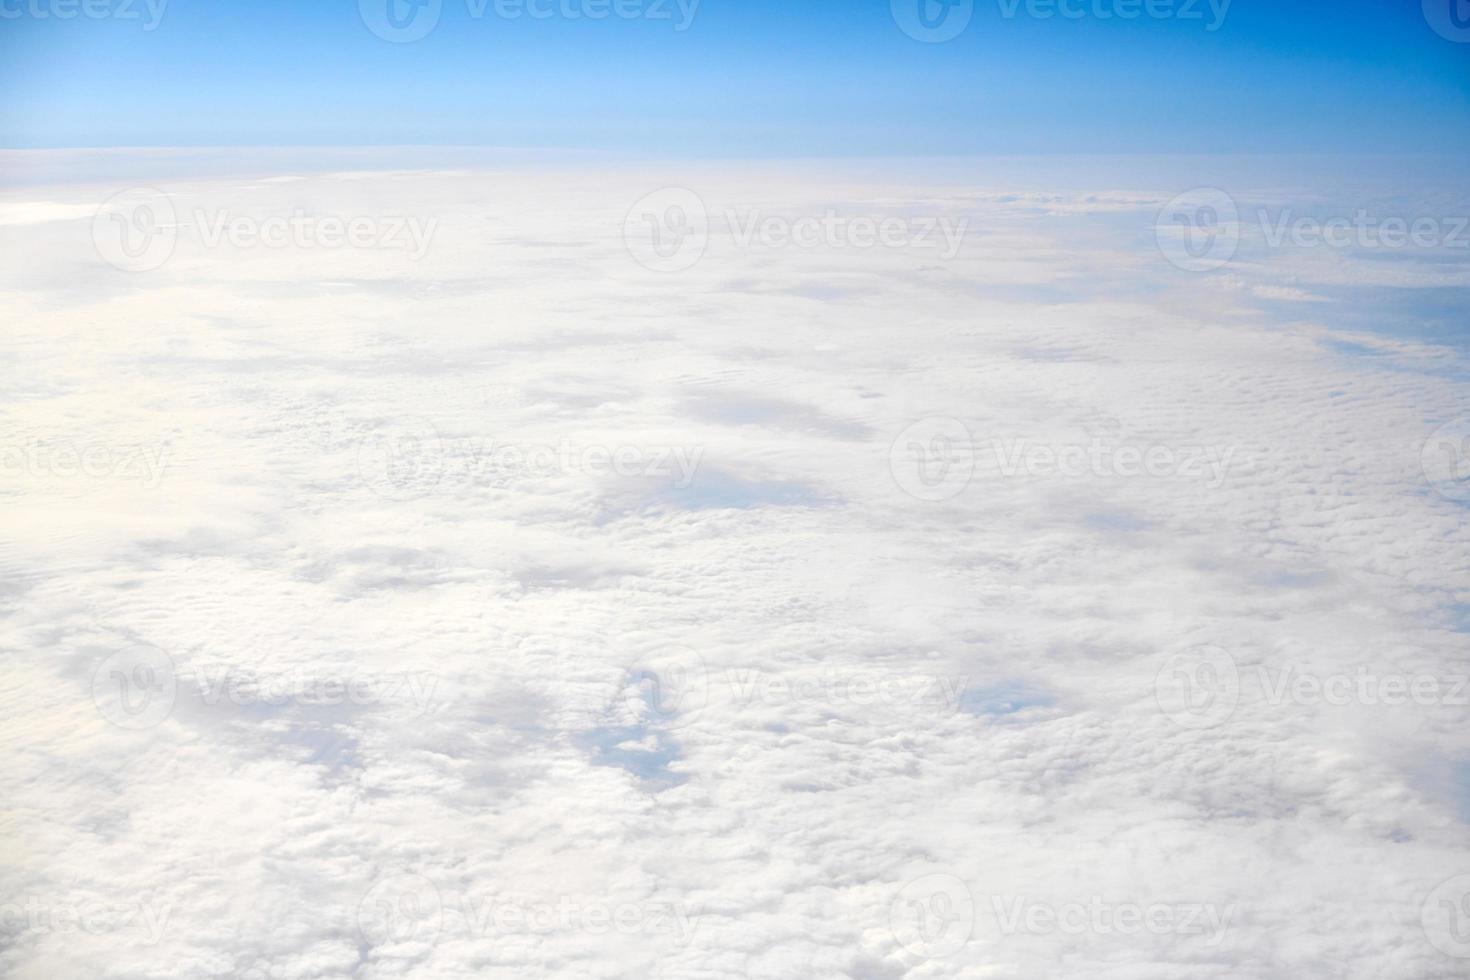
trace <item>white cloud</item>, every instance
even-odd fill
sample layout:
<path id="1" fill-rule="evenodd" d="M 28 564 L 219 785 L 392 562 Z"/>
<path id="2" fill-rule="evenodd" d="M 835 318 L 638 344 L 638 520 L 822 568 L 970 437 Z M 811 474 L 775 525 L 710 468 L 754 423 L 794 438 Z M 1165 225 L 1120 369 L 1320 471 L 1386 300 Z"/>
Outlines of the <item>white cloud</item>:
<path id="1" fill-rule="evenodd" d="M 28 298 L 2 340 L 6 446 L 49 449 L 2 479 L 7 531 L 0 559 L 3 874 L 5 976 L 850 978 L 1196 976 L 1447 978 L 1463 967 L 1426 936 L 1422 903 L 1468 864 L 1465 707 L 1273 702 L 1259 680 L 1278 671 L 1462 674 L 1470 568 L 1464 507 L 1427 485 L 1420 454 L 1428 435 L 1466 409 L 1462 354 L 1398 339 L 1357 357 L 1319 327 L 1273 323 L 1253 296 L 1304 301 L 1325 282 L 1268 262 L 1195 277 L 1169 266 L 1150 241 L 1150 209 L 1172 192 L 1044 195 L 686 169 L 675 171 L 366 173 L 283 181 L 164 181 L 178 213 L 411 215 L 440 222 L 421 261 L 401 249 L 211 246 L 186 233 L 161 268 L 127 274 L 101 265 L 86 221 L 25 225 L 5 286 Z M 628 206 L 674 181 L 697 190 L 708 205 L 920 215 L 957 206 L 978 237 L 953 260 L 904 249 L 742 248 L 720 239 L 685 273 L 643 270 L 620 239 Z M 1222 721 L 1193 728 L 1161 708 L 1157 685 L 1200 647 L 1228 651 L 1240 679 Z M 892 924 L 907 885 L 936 873 L 959 882 L 973 905 L 968 942 L 924 946 Z M 972 441 L 915 449 L 926 466 L 966 453 L 974 471 L 954 493 L 910 495 L 891 471 L 894 440 L 928 417 L 960 420 Z M 135 700 L 167 679 L 176 700 L 164 721 L 133 731 L 93 704 L 94 674 L 119 649 L 162 650 L 173 673 L 101 677 Z M 56 446 L 169 446 L 158 483 L 56 467 Z M 1096 913 L 1157 906 L 1168 929 L 1123 928 Z M 256 685 L 211 701 L 194 681 L 221 669 Z M 1004 446 L 1042 451 L 1008 471 Z M 35 197 L 76 202 L 84 190 L 58 186 Z M 87 930 L 57 924 L 103 907 Z M 955 906 L 925 906 L 941 927 Z"/>

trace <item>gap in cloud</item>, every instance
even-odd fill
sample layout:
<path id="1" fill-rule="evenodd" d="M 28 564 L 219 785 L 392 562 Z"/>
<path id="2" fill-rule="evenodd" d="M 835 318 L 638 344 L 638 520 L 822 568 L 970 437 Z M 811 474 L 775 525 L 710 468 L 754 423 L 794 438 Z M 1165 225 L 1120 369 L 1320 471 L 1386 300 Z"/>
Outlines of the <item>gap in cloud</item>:
<path id="1" fill-rule="evenodd" d="M 1125 533 L 1135 533 L 1151 530 L 1157 525 L 1142 515 L 1122 509 L 1111 509 L 1091 512 L 1085 515 L 1082 520 L 1083 524 L 1091 529 L 1102 532 Z"/>
<path id="2" fill-rule="evenodd" d="M 1055 696 L 1025 679 L 1009 679 L 987 686 L 967 689 L 962 694 L 959 701 L 960 710 L 973 716 L 995 718 L 1016 715 L 1029 709 L 1050 707 L 1056 704 Z"/>
<path id="3" fill-rule="evenodd" d="M 1347 333 L 1362 332 L 1398 339 L 1421 341 L 1445 346 L 1461 352 L 1470 352 L 1470 302 L 1465 286 L 1358 286 L 1314 283 L 1309 287 L 1316 298 L 1307 312 L 1313 321 L 1329 324 L 1331 329 Z M 1277 298 L 1257 292 L 1252 294 L 1252 306 L 1278 320 L 1289 321 L 1304 316 L 1303 303 L 1296 300 Z"/>
<path id="4" fill-rule="evenodd" d="M 620 768 L 636 777 L 643 783 L 658 789 L 665 789 L 680 785 L 687 781 L 688 776 L 670 771 L 670 765 L 681 757 L 677 743 L 666 733 L 639 724 L 630 726 L 603 725 L 577 735 L 574 740 L 585 751 L 589 752 L 594 765 Z"/>

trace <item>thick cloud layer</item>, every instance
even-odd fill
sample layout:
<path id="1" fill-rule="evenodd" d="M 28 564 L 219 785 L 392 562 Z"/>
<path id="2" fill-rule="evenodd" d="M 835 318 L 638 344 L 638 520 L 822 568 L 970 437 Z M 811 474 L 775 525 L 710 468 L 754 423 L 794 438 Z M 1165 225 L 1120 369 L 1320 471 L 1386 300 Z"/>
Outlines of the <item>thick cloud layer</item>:
<path id="1" fill-rule="evenodd" d="M 1463 472 L 1470 467 L 1466 360 L 1432 302 L 1470 283 L 1465 249 L 1270 241 L 1278 214 L 1464 215 L 1470 200 L 1442 193 L 1411 202 L 1231 188 L 1240 239 L 1226 263 L 1181 269 L 1161 213 L 1184 184 L 1072 192 L 748 169 L 543 169 L 371 172 L 17 187 L 0 199 L 4 543 L 0 543 L 2 975 L 24 978 L 853 978 L 1445 978 L 1462 976 L 1470 949 L 1469 563 Z"/>

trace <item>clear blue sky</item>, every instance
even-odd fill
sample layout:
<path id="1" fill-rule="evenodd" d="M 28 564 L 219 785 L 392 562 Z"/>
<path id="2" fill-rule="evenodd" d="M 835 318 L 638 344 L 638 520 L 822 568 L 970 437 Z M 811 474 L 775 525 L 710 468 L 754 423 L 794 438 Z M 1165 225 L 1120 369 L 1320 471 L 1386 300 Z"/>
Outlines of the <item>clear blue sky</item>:
<path id="1" fill-rule="evenodd" d="M 1431 30 L 1418 0 L 1233 0 L 1221 27 L 1211 33 L 1209 0 L 1198 0 L 1202 19 L 1043 19 L 1002 13 L 1013 0 L 976 0 L 970 27 L 946 44 L 919 43 L 898 29 L 887 0 L 702 0 L 688 31 L 676 32 L 677 0 L 667 0 L 673 20 L 502 19 L 470 16 L 471 0 L 444 0 L 437 28 L 415 43 L 388 43 L 367 30 L 355 0 L 169 0 L 155 30 L 146 31 L 148 0 L 1 0 L 0 41 L 0 144 L 11 146 L 367 145 L 456 144 L 551 147 L 722 157 L 1084 152 L 1315 152 L 1462 153 L 1470 149 L 1470 44 L 1453 43 Z M 84 2 L 134 5 L 138 19 L 38 18 L 31 10 Z M 1129 0 L 1066 0 L 1107 11 Z M 657 0 L 602 0 L 647 6 Z M 581 6 L 590 0 L 537 0 Z"/>

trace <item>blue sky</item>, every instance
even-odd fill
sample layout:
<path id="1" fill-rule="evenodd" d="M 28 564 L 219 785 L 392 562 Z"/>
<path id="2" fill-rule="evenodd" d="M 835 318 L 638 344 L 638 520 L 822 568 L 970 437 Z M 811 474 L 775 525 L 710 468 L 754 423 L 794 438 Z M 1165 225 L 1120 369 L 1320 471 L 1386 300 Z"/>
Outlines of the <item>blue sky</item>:
<path id="1" fill-rule="evenodd" d="M 920 43 L 899 30 L 888 0 L 701 0 L 684 32 L 678 0 L 617 0 L 642 13 L 663 2 L 669 18 L 541 19 L 471 15 L 472 0 L 445 0 L 436 29 L 414 43 L 388 43 L 366 28 L 356 0 L 259 0 L 246 4 L 169 0 L 151 31 L 148 0 L 86 0 L 120 17 L 40 17 L 84 0 L 0 0 L 0 78 L 9 94 L 0 113 L 0 141 L 9 146 L 354 145 L 458 144 L 571 148 L 648 154 L 728 157 L 1012 153 L 1322 152 L 1455 153 L 1470 149 L 1470 43 L 1454 43 L 1431 30 L 1418 0 L 1233 0 L 1216 30 L 1209 0 L 1198 0 L 1196 17 L 1099 18 L 1130 0 L 1068 0 L 1083 17 L 1039 19 L 1010 0 L 976 0 L 970 26 L 946 43 Z M 599 0 L 534 0 L 580 10 Z M 1177 9 L 1192 0 L 1153 0 Z"/>

